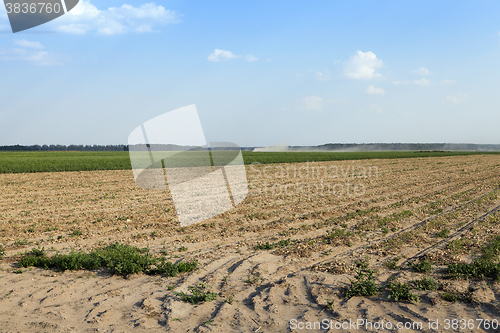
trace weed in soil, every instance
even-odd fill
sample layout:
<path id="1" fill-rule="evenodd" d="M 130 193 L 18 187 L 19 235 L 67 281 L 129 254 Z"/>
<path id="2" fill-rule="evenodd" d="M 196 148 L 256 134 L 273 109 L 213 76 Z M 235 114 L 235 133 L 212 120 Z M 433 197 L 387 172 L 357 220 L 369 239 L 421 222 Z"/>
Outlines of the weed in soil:
<path id="1" fill-rule="evenodd" d="M 174 292 L 174 294 L 178 296 L 183 301 L 188 303 L 195 304 L 203 302 L 208 302 L 216 300 L 218 297 L 218 293 L 211 292 L 211 288 L 207 287 L 205 283 L 202 282 L 195 286 L 189 286 L 187 290 L 191 292 L 191 296 L 187 293 L 181 292 Z"/>

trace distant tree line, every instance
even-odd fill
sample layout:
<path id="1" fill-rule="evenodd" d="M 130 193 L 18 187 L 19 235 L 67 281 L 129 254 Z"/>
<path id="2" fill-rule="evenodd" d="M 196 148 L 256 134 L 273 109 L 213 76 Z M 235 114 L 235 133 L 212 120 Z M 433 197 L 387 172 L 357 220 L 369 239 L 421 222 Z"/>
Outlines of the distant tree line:
<path id="1" fill-rule="evenodd" d="M 62 145 L 31 145 L 27 146 L 19 145 L 12 145 L 8 146 L 0 146 L 0 151 L 129 151 L 129 145 L 68 145 L 70 146 Z M 153 151 L 175 151 L 208 149 L 198 147 L 184 146 L 169 144 L 152 144 L 150 145 L 133 145 L 131 150 L 144 150 L 149 149 Z M 213 150 L 236 150 L 241 148 L 235 147 L 220 147 L 216 148 L 210 148 Z M 253 150 L 253 147 L 242 147 L 241 150 Z"/>
<path id="2" fill-rule="evenodd" d="M 27 146 L 17 145 L 12 145 L 8 146 L 0 146 L 0 151 L 128 151 L 128 145 L 67 145 L 31 145 Z"/>

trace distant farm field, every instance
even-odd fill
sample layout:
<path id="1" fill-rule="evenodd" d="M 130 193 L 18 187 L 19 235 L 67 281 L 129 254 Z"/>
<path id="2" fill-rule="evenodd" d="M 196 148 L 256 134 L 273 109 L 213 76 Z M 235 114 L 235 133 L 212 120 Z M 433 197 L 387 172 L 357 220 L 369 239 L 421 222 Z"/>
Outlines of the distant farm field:
<path id="1" fill-rule="evenodd" d="M 105 151 L 93 152 L 81 152 L 77 151 L 65 152 L 36 152 L 0 152 L 0 173 L 22 173 L 45 172 L 82 171 L 109 170 L 126 170 L 131 169 L 131 165 L 128 152 Z M 259 163 L 263 164 L 278 163 L 290 163 L 330 161 L 373 159 L 384 159 L 430 157 L 458 156 L 484 154 L 500 154 L 500 152 L 434 151 L 397 151 L 375 152 L 258 152 L 242 151 L 245 164 Z"/>
<path id="2" fill-rule="evenodd" d="M 119 152 L 111 151 L 109 152 L 0 152 L 0 173 L 22 173 L 45 172 L 78 171 L 111 170 L 122 170 L 131 169 L 130 160 L 128 156 L 128 152 Z"/>

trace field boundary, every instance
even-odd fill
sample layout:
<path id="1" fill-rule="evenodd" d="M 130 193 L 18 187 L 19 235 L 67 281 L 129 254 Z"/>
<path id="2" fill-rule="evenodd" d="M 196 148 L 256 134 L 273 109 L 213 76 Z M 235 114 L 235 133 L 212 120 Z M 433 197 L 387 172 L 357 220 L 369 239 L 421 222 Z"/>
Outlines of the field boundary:
<path id="1" fill-rule="evenodd" d="M 51 151 L 47 152 L 29 151 L 0 151 L 0 174 L 7 173 L 65 172 L 109 170 L 132 170 L 128 152 L 112 151 L 95 151 L 90 152 L 80 151 Z M 394 151 L 372 152 L 258 152 L 242 151 L 245 165 L 258 164 L 293 163 L 357 160 L 416 158 L 462 156 L 493 154 L 500 154 L 500 152 L 454 151 Z"/>

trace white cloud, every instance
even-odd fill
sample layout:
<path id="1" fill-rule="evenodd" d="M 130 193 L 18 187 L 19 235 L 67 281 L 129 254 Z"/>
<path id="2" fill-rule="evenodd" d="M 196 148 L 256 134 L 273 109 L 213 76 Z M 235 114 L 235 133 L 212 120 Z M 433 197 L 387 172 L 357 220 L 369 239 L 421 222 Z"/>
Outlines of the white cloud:
<path id="1" fill-rule="evenodd" d="M 214 52 L 209 55 L 207 59 L 208 61 L 215 62 L 226 61 L 232 59 L 238 58 L 241 56 L 237 55 L 234 55 L 232 52 L 224 50 L 216 49 L 215 48 Z"/>
<path id="2" fill-rule="evenodd" d="M 87 28 L 82 26 L 83 25 L 75 24 L 68 24 L 70 25 L 66 25 L 58 27 L 57 30 L 61 32 L 72 34 L 76 34 L 81 35 L 85 34 L 88 30 Z"/>
<path id="3" fill-rule="evenodd" d="M 315 79 L 319 81 L 326 81 L 330 80 L 330 79 L 327 74 L 328 73 L 323 73 L 318 71 L 318 72 L 315 73 Z"/>
<path id="4" fill-rule="evenodd" d="M 22 61 L 34 63 L 34 64 L 44 66 L 48 66 L 61 65 L 60 55 L 59 57 L 46 51 L 43 51 L 39 49 L 27 48 L 12 48 L 8 49 L 0 49 L 0 60 L 9 61 Z"/>
<path id="5" fill-rule="evenodd" d="M 430 84 L 429 80 L 425 79 L 426 78 L 422 78 L 418 80 L 416 80 L 415 79 L 414 84 L 422 86 L 426 86 Z"/>
<path id="6" fill-rule="evenodd" d="M 99 10 L 88 0 L 81 0 L 70 12 L 56 20 L 52 21 L 57 31 L 74 34 L 84 34 L 90 31 L 95 31 L 99 34 L 106 35 L 112 35 L 130 32 L 146 33 L 155 31 L 154 27 L 160 25 L 172 24 L 180 22 L 180 14 L 175 11 L 166 9 L 162 6 L 150 2 L 139 7 L 135 7 L 125 4 L 120 7 L 111 7 L 105 10 Z"/>
<path id="7" fill-rule="evenodd" d="M 442 83 L 440 84 L 445 86 L 447 85 L 451 85 L 456 83 L 456 81 L 454 80 L 444 79 L 446 80 L 443 80 L 439 83 Z"/>
<path id="8" fill-rule="evenodd" d="M 25 58 L 25 60 L 35 62 L 41 65 L 51 65 L 49 58 L 49 53 L 45 51 L 38 51 L 27 55 Z"/>
<path id="9" fill-rule="evenodd" d="M 468 96 L 468 94 L 458 94 L 455 96 L 446 96 L 446 101 L 455 104 L 459 104 L 463 103 Z"/>
<path id="10" fill-rule="evenodd" d="M 28 41 L 24 39 L 21 40 L 16 40 L 14 41 L 15 45 L 20 46 L 25 48 L 42 49 L 45 47 L 39 42 L 36 42 Z"/>
<path id="11" fill-rule="evenodd" d="M 367 87 L 366 92 L 369 94 L 377 94 L 384 95 L 385 93 L 384 89 L 380 88 L 376 88 L 372 85 L 371 85 Z"/>
<path id="12" fill-rule="evenodd" d="M 323 101 L 321 97 L 317 96 L 309 96 L 304 98 L 304 102 L 306 106 L 306 109 L 309 110 L 320 111 L 322 108 Z"/>
<path id="13" fill-rule="evenodd" d="M 251 54 L 249 54 L 244 57 L 246 61 L 252 62 L 260 60 L 258 58 Z"/>
<path id="14" fill-rule="evenodd" d="M 70 12 L 70 13 L 69 17 L 74 16 L 80 18 L 84 18 L 89 19 L 97 17 L 102 11 L 98 10 L 95 6 L 90 3 L 90 0 L 81 0 Z"/>
<path id="15" fill-rule="evenodd" d="M 143 25 L 139 25 L 136 29 L 136 32 L 143 33 L 150 32 L 154 32 L 154 31 L 151 26 L 150 26 L 146 24 L 141 24 Z"/>
<path id="16" fill-rule="evenodd" d="M 422 67 L 417 70 L 414 70 L 410 72 L 418 75 L 421 75 L 426 76 L 424 75 L 429 75 L 434 74 L 427 69 L 427 68 Z"/>
<path id="17" fill-rule="evenodd" d="M 377 68 L 382 68 L 383 64 L 382 60 L 378 59 L 376 55 L 372 51 L 364 52 L 358 50 L 345 64 L 345 77 L 352 79 L 370 79 L 382 76 L 378 73 L 376 71 Z"/>
<path id="18" fill-rule="evenodd" d="M 273 59 L 269 58 L 265 60 L 267 61 L 265 62 L 269 62 Z"/>
<path id="19" fill-rule="evenodd" d="M 392 84 L 397 85 L 408 85 L 412 82 L 408 80 L 398 80 L 396 81 L 392 81 Z"/>

